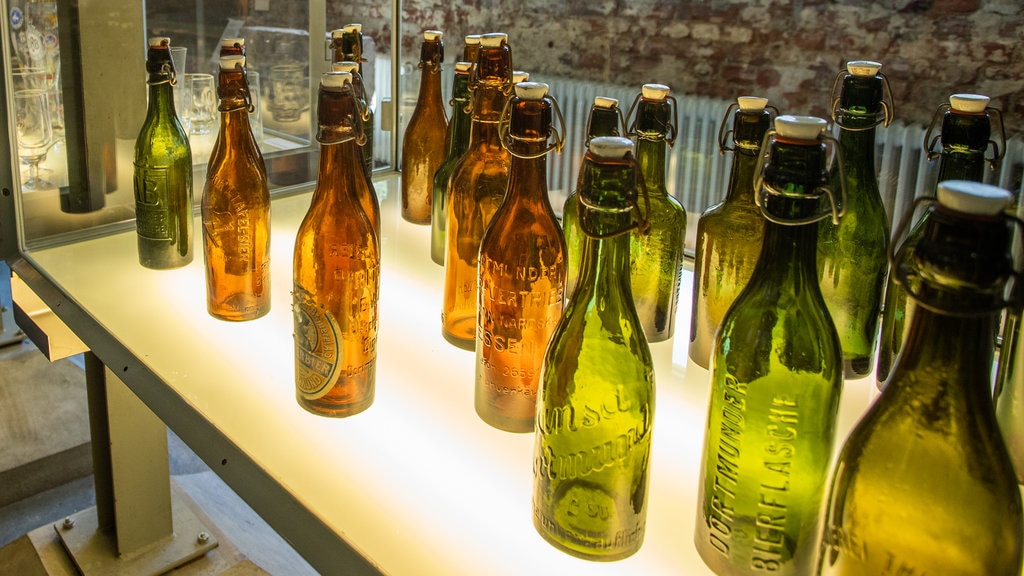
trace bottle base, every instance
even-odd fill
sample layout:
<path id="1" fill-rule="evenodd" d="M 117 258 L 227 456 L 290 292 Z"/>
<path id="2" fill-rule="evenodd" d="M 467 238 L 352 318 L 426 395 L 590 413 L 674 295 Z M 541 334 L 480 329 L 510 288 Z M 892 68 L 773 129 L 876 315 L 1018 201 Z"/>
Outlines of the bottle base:
<path id="1" fill-rule="evenodd" d="M 469 351 L 475 351 L 476 340 L 475 337 L 469 338 L 461 338 L 450 333 L 446 330 L 442 329 L 442 334 L 445 340 L 457 347 Z"/>
<path id="2" fill-rule="evenodd" d="M 338 403 L 329 403 L 307 400 L 298 395 L 297 400 L 302 408 L 311 413 L 320 416 L 334 418 L 344 418 L 358 414 L 368 409 L 373 404 L 374 398 L 372 393 L 368 397 L 356 402 Z"/>
<path id="3" fill-rule="evenodd" d="M 622 560 L 631 556 L 638 551 L 642 543 L 642 539 L 634 546 L 630 548 L 598 553 L 597 551 L 591 552 L 568 546 L 563 542 L 559 540 L 546 528 L 542 524 L 535 514 L 534 519 L 534 526 L 539 535 L 552 546 L 565 553 L 580 559 L 597 562 L 612 562 Z"/>
<path id="4" fill-rule="evenodd" d="M 874 362 L 872 357 L 844 358 L 843 364 L 844 368 L 844 377 L 847 379 L 858 379 L 868 375 L 872 372 Z"/>

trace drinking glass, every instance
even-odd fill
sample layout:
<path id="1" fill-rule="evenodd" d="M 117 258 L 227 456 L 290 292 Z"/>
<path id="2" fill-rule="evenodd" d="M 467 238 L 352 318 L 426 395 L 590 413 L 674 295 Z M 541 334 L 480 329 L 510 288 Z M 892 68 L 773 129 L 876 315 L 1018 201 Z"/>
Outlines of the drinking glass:
<path id="1" fill-rule="evenodd" d="M 28 164 L 29 170 L 28 178 L 22 184 L 23 188 L 30 190 L 49 188 L 54 185 L 39 176 L 39 164 L 46 158 L 46 154 L 53 142 L 53 133 L 50 121 L 48 100 L 46 91 L 42 89 L 24 89 L 15 91 L 14 96 L 15 102 L 17 145 L 19 157 Z"/>

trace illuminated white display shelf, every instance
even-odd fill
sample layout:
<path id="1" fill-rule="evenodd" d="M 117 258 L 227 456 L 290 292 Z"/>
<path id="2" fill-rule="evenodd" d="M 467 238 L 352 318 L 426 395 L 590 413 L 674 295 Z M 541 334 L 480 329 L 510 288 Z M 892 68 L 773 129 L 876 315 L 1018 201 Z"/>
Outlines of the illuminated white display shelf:
<path id="1" fill-rule="evenodd" d="M 152 271 L 138 265 L 134 230 L 30 252 L 25 256 L 57 295 L 50 304 L 91 350 L 320 571 L 353 574 L 477 576 L 568 575 L 711 575 L 698 557 L 692 541 L 698 473 L 708 393 L 708 372 L 688 365 L 687 352 L 692 273 L 685 271 L 674 341 L 653 345 L 657 396 L 650 467 L 649 510 L 644 546 L 634 557 L 611 563 L 588 562 L 555 550 L 534 531 L 531 518 L 533 435 L 501 432 L 480 421 L 473 408 L 474 354 L 451 346 L 439 334 L 444 270 L 429 259 L 430 227 L 408 224 L 399 217 L 396 180 L 386 179 L 376 183 L 382 199 L 382 261 L 376 399 L 368 411 L 346 419 L 323 418 L 304 411 L 295 401 L 290 297 L 294 235 L 310 201 L 310 191 L 275 199 L 272 205 L 272 309 L 268 317 L 244 323 L 225 323 L 207 315 L 199 221 L 196 225 L 196 257 L 192 264 L 180 270 Z M 868 403 L 871 378 L 846 383 L 840 426 L 841 439 Z"/>

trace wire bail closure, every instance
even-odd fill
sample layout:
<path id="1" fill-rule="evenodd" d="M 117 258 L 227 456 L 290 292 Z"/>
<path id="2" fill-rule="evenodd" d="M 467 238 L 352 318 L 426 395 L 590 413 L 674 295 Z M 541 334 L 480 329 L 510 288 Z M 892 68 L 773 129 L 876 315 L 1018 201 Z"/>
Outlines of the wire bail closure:
<path id="1" fill-rule="evenodd" d="M 628 234 L 634 230 L 646 235 L 650 229 L 650 203 L 646 184 L 643 178 L 637 176 L 640 172 L 639 162 L 634 154 L 630 153 L 625 158 L 632 166 L 634 177 L 638 183 L 636 188 L 640 194 L 634 194 L 628 206 L 616 208 L 598 206 L 589 202 L 583 194 L 577 194 L 580 203 L 576 208 L 579 216 L 578 221 L 581 228 L 587 236 L 598 239 L 606 239 Z M 582 207 L 598 212 L 613 214 L 623 214 L 632 212 L 636 215 L 631 224 L 619 230 L 605 233 L 598 233 L 593 230 L 584 216 Z M 644 204 L 644 209 L 641 213 L 638 197 L 642 197 Z"/>
<path id="2" fill-rule="evenodd" d="M 728 145 L 729 136 L 734 134 L 735 130 L 730 124 L 730 119 L 734 117 L 733 110 L 740 109 L 739 102 L 732 102 L 727 109 L 723 117 L 719 127 L 718 135 L 719 151 L 721 156 L 729 152 L 735 152 L 737 148 Z M 773 122 L 779 114 L 778 108 L 772 105 L 766 105 L 763 110 L 768 110 L 770 114 L 769 122 Z"/>
<path id="3" fill-rule="evenodd" d="M 990 170 L 996 170 L 1005 154 L 1006 148 L 1006 136 L 1000 109 L 987 106 L 983 113 L 988 116 L 992 130 L 998 134 L 1000 138 L 998 142 L 988 139 L 988 145 L 992 147 L 993 153 L 991 158 L 986 157 L 985 161 Z M 946 113 L 952 111 L 950 103 L 943 103 L 937 107 L 924 137 L 926 155 L 927 161 L 932 161 L 941 155 L 941 151 L 935 151 L 936 144 L 941 143 L 941 133 L 933 136 L 936 126 L 940 124 Z"/>
<path id="4" fill-rule="evenodd" d="M 818 222 L 830 217 L 833 224 L 837 226 L 845 213 L 846 199 L 845 178 L 837 178 L 840 182 L 840 196 L 837 200 L 835 191 L 825 182 L 814 189 L 815 193 L 794 193 L 779 189 L 765 182 L 763 174 L 765 166 L 770 165 L 774 152 L 770 143 L 777 131 L 773 128 L 766 131 L 762 141 L 761 152 L 754 174 L 755 203 L 767 220 L 779 225 L 802 225 Z M 765 200 L 768 195 L 795 197 L 811 200 L 820 200 L 822 196 L 828 196 L 831 209 L 805 218 L 793 220 L 779 219 L 765 210 Z M 820 135 L 817 141 L 824 142 L 827 154 L 837 163 L 840 174 L 845 173 L 842 155 L 838 153 L 838 144 L 834 137 L 826 132 Z M 827 182 L 827 175 L 831 168 L 832 161 L 826 163 L 822 181 Z"/>
<path id="5" fill-rule="evenodd" d="M 665 134 L 662 139 L 671 147 L 674 145 L 678 132 L 677 128 L 678 124 L 678 108 L 676 100 L 673 95 L 667 95 L 664 102 L 669 103 L 671 120 L 665 125 Z M 636 126 L 639 104 L 643 97 L 643 91 L 637 94 L 626 115 L 626 120 L 631 122 L 626 129 L 625 135 L 628 136 L 650 140 L 657 140 L 658 138 L 650 136 L 646 133 L 642 134 L 637 133 Z"/>
<path id="6" fill-rule="evenodd" d="M 559 126 L 551 125 L 549 134 L 543 139 L 526 138 L 512 135 L 510 129 L 512 107 L 516 98 L 507 98 L 498 123 L 499 133 L 499 140 L 501 144 L 511 155 L 525 159 L 533 159 L 541 157 L 554 150 L 561 155 L 565 142 L 565 124 L 563 116 L 556 100 L 549 95 L 545 95 L 542 101 L 550 103 Z M 529 154 L 519 153 L 513 149 L 513 141 L 547 142 L 550 138 L 553 142 L 541 151 Z"/>
<path id="7" fill-rule="evenodd" d="M 1024 274 L 1024 270 L 1020 269 L 1021 264 L 1015 263 L 1009 275 L 1004 292 L 1005 296 L 992 305 L 979 309 L 975 308 L 968 311 L 957 308 L 944 308 L 930 303 L 925 300 L 918 289 L 921 275 L 912 271 L 907 253 L 916 243 L 910 243 L 908 238 L 904 238 L 896 247 L 897 242 L 891 242 L 887 250 L 889 263 L 895 284 L 901 287 L 914 299 L 916 304 L 933 312 L 956 317 L 967 317 L 993 314 L 1007 308 L 1018 311 L 1024 306 L 1024 283 L 1020 282 Z M 916 198 L 911 208 L 905 213 L 896 230 L 893 239 L 901 238 L 906 232 L 918 208 L 923 206 L 926 212 L 929 207 L 942 207 L 936 196 L 924 196 Z M 1010 223 L 1017 229 L 1014 235 L 1018 244 L 1017 254 L 1024 248 L 1024 220 L 1004 212 L 996 216 Z"/>
<path id="8" fill-rule="evenodd" d="M 870 125 L 853 127 L 843 124 L 848 116 L 854 116 L 840 106 L 840 96 L 843 80 L 847 77 L 852 75 L 847 72 L 839 71 L 834 81 L 831 96 L 831 114 L 834 124 L 847 131 L 863 131 L 875 128 L 880 125 L 887 128 L 894 118 L 893 103 L 891 88 L 888 78 L 883 72 L 875 73 L 882 80 L 883 93 L 881 102 L 882 110 L 875 113 L 875 117 Z"/>

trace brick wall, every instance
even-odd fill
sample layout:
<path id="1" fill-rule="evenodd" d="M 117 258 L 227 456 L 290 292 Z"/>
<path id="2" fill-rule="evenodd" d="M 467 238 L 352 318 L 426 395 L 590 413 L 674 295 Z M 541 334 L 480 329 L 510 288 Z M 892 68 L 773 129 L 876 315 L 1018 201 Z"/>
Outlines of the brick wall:
<path id="1" fill-rule="evenodd" d="M 783 113 L 826 115 L 834 76 L 848 59 L 879 60 L 890 81 L 897 118 L 910 123 L 928 124 L 936 107 L 956 92 L 977 92 L 993 97 L 992 105 L 1002 111 L 1008 134 L 1024 134 L 1024 0 L 631 0 L 468 0 L 457 4 L 441 0 L 405 0 L 403 48 L 408 59 L 417 57 L 421 30 L 435 27 L 445 32 L 448 63 L 457 59 L 465 34 L 500 31 L 509 33 L 516 68 L 544 75 L 639 86 L 647 81 L 669 84 L 677 97 L 695 94 L 731 99 L 744 94 L 767 96 Z M 352 0 L 344 3 L 329 3 L 328 23 L 360 22 L 381 48 L 390 42 L 390 20 L 377 2 Z"/>

